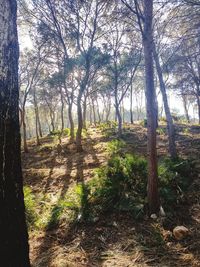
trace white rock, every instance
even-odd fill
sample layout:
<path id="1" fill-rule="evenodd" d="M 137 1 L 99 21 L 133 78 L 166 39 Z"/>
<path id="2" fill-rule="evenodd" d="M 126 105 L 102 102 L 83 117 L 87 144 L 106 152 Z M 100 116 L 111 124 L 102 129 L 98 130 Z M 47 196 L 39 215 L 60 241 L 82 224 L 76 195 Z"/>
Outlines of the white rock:
<path id="1" fill-rule="evenodd" d="M 188 237 L 189 232 L 188 228 L 187 228 L 184 226 L 177 226 L 173 229 L 173 233 L 174 237 L 178 240 L 181 240 L 185 238 L 187 235 Z"/>
<path id="2" fill-rule="evenodd" d="M 162 206 L 160 206 L 159 216 L 160 215 L 162 217 L 166 217 L 165 211 L 164 210 Z"/>
<path id="3" fill-rule="evenodd" d="M 158 218 L 156 214 L 151 214 L 150 218 L 156 220 Z"/>

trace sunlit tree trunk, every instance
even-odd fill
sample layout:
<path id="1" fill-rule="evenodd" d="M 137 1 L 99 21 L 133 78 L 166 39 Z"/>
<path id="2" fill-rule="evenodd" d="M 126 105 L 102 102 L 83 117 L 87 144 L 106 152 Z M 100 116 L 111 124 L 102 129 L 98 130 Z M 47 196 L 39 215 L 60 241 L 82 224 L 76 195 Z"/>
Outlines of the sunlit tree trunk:
<path id="1" fill-rule="evenodd" d="M 77 152 L 81 152 L 83 151 L 82 144 L 81 136 L 82 136 L 83 123 L 82 110 L 81 101 L 82 95 L 82 91 L 79 91 L 79 94 L 77 98 L 77 109 L 78 123 L 78 127 L 76 135 L 76 142 Z"/>
<path id="2" fill-rule="evenodd" d="M 16 19 L 17 13 L 17 5 L 15 0 L 0 0 L 0 23 L 1 27 L 0 34 L 0 265 L 3 267 L 30 267 L 29 255 L 28 237 L 25 219 L 25 213 L 21 165 L 20 144 L 19 111 L 19 105 L 18 101 L 19 97 L 18 82 L 18 59 L 19 55 L 17 33 Z"/>
<path id="3" fill-rule="evenodd" d="M 161 92 L 164 105 L 165 112 L 167 123 L 168 136 L 169 144 L 169 151 L 170 155 L 172 158 L 176 158 L 177 156 L 176 146 L 175 139 L 175 131 L 173 121 L 168 103 L 168 99 L 167 96 L 165 83 L 163 77 L 162 70 L 160 64 L 159 58 L 156 49 L 155 44 L 153 44 L 153 51 L 154 59 L 158 76 L 160 85 L 160 90 Z"/>
<path id="4" fill-rule="evenodd" d="M 61 107 L 61 133 L 63 133 L 64 127 L 64 101 L 62 91 L 60 88 L 60 93 Z"/>
<path id="5" fill-rule="evenodd" d="M 148 161 L 148 190 L 147 194 L 148 198 L 149 212 L 152 213 L 156 213 L 159 211 L 160 201 L 159 203 L 158 184 L 157 162 L 156 139 L 156 107 L 154 81 L 153 58 L 153 43 L 152 28 L 153 6 L 153 0 L 144 1 L 144 20 L 145 20 L 144 24 L 143 43 L 144 50 L 145 72 L 145 81 L 146 87 L 145 94 L 146 92 L 147 114 L 147 139 Z"/>
<path id="6" fill-rule="evenodd" d="M 130 121 L 132 125 L 133 123 L 133 86 L 131 82 L 130 93 Z"/>
<path id="7" fill-rule="evenodd" d="M 36 140 L 36 144 L 39 145 L 40 145 L 39 130 L 38 115 L 37 104 L 35 90 L 34 88 L 34 95 L 33 93 L 34 103 L 35 118 L 35 126 Z"/>

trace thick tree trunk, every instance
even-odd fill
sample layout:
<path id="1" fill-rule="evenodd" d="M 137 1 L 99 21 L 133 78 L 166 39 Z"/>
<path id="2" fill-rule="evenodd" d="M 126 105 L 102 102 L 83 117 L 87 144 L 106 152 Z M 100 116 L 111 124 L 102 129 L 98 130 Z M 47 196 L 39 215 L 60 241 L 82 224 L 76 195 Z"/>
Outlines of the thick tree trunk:
<path id="1" fill-rule="evenodd" d="M 145 18 L 143 38 L 144 55 L 145 65 L 145 79 L 146 87 L 145 94 L 146 92 L 147 114 L 147 139 L 148 161 L 148 194 L 147 192 L 149 209 L 150 214 L 158 212 L 160 206 L 158 190 L 158 183 L 157 162 L 156 139 L 156 112 L 155 93 L 154 82 L 153 59 L 153 45 L 152 28 L 153 6 L 153 0 L 144 1 L 144 12 Z"/>
<path id="2" fill-rule="evenodd" d="M 19 111 L 18 104 L 19 95 L 18 84 L 18 56 L 19 58 L 16 20 L 16 13 L 17 5 L 15 0 L 10 1 L 0 0 L 0 23 L 1 27 L 0 42 L 0 126 L 0 265 L 3 267 L 30 267 L 29 255 L 28 237 L 25 219 L 25 211 L 24 202 L 21 164 L 20 145 Z"/>
<path id="3" fill-rule="evenodd" d="M 169 144 L 169 151 L 170 155 L 172 158 L 176 158 L 177 156 L 176 146 L 175 139 L 175 131 L 173 123 L 173 121 L 169 107 L 168 102 L 165 84 L 163 77 L 162 70 L 160 64 L 159 58 L 157 53 L 156 50 L 155 44 L 151 44 L 153 45 L 153 51 L 154 59 L 158 76 L 159 79 L 160 89 L 161 92 L 164 105 L 165 112 L 167 123 L 168 136 Z"/>

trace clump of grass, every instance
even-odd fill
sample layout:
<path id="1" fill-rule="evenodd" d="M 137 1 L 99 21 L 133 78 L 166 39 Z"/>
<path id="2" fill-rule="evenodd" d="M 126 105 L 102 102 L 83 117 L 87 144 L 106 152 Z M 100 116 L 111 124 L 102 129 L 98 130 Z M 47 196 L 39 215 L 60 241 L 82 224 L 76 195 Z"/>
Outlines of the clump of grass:
<path id="1" fill-rule="evenodd" d="M 36 200 L 34 194 L 32 192 L 31 188 L 27 186 L 24 186 L 24 190 L 23 188 L 24 194 L 25 207 L 26 213 L 26 219 L 29 230 L 30 229 L 34 228 L 38 219 L 38 215 L 36 211 Z"/>

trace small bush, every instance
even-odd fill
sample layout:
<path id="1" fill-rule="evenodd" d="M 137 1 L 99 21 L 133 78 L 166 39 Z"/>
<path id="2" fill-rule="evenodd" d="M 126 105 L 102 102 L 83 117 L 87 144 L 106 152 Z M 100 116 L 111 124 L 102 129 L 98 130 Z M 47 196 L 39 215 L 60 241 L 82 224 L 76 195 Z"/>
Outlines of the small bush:
<path id="1" fill-rule="evenodd" d="M 131 211 L 134 216 L 138 217 L 142 215 L 145 202 L 146 187 L 147 177 L 147 164 L 145 159 L 132 155 L 127 154 L 123 157 L 117 156 L 112 157 L 109 161 L 107 166 L 96 170 L 95 178 L 89 182 L 90 200 L 94 209 L 98 212 L 102 212 L 111 209 L 125 211 Z"/>
<path id="2" fill-rule="evenodd" d="M 117 126 L 117 122 L 115 121 L 107 121 L 109 122 L 100 123 L 98 127 L 105 136 L 109 137 L 115 134 Z"/>
<path id="3" fill-rule="evenodd" d="M 125 146 L 125 142 L 121 140 L 115 139 L 117 140 L 113 140 L 107 143 L 107 151 L 108 151 L 110 155 L 115 155 L 120 153 Z"/>
<path id="4" fill-rule="evenodd" d="M 193 164 L 190 160 L 186 160 L 179 158 L 178 158 L 174 160 L 167 158 L 166 157 L 159 165 L 158 171 L 159 175 L 159 181 L 160 195 L 162 200 L 167 206 L 171 206 L 175 204 L 177 204 L 183 199 L 184 195 L 192 181 L 193 174 L 195 169 Z"/>
<path id="5" fill-rule="evenodd" d="M 52 136 L 60 136 L 61 134 L 61 130 L 54 130 L 56 131 L 51 131 L 49 135 Z M 69 136 L 70 134 L 70 129 L 68 128 L 64 128 L 62 134 L 64 136 Z"/>

